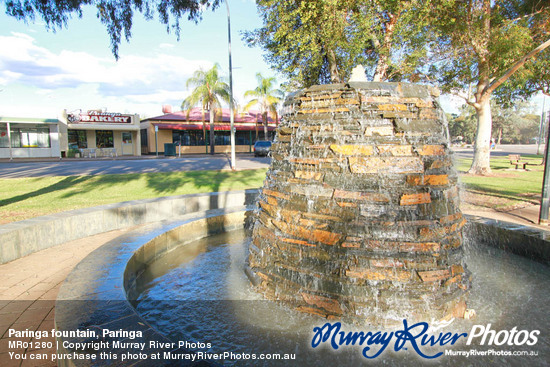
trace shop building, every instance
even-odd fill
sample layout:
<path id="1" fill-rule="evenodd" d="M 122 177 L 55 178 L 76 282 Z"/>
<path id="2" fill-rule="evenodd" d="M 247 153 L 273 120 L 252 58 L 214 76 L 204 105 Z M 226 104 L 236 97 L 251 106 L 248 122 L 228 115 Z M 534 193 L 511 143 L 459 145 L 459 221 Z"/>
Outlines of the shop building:
<path id="1" fill-rule="evenodd" d="M 64 137 L 66 133 L 66 126 L 60 119 L 36 118 L 0 117 L 0 158 L 44 158 L 61 157 L 61 153 L 63 146 Z"/>
<path id="2" fill-rule="evenodd" d="M 210 132 L 209 113 L 199 108 L 194 108 L 189 111 L 180 111 L 146 119 L 141 121 L 141 138 L 142 154 L 165 154 L 165 144 L 175 144 L 175 154 L 199 154 L 209 153 Z M 258 111 L 251 111 L 244 113 L 235 113 L 234 117 L 235 139 L 235 152 L 240 153 L 252 152 L 253 146 L 256 140 L 264 140 L 264 130 L 262 114 Z M 223 108 L 221 114 L 216 114 L 214 127 L 215 143 L 215 153 L 230 153 L 230 112 L 229 108 Z M 278 122 L 268 117 L 268 135 L 267 140 L 273 140 L 275 130 Z"/>
<path id="3" fill-rule="evenodd" d="M 84 156 L 96 157 L 107 156 L 119 156 L 124 155 L 137 156 L 141 155 L 140 130 L 140 124 L 139 115 L 135 115 L 105 112 L 92 110 L 92 111 L 76 113 L 64 113 L 64 117 L 67 125 L 67 154 L 70 156 L 76 152 Z"/>

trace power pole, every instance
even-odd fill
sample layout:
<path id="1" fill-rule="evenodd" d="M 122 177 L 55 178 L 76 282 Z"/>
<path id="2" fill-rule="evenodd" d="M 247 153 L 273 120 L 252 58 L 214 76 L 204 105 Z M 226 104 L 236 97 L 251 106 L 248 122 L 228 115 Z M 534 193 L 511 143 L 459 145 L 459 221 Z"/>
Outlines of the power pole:
<path id="1" fill-rule="evenodd" d="M 232 63 L 231 50 L 231 37 L 230 18 L 230 14 L 228 2 L 230 0 L 226 0 L 228 27 L 228 45 L 229 67 L 229 75 L 230 97 L 230 101 L 229 105 L 230 111 L 230 132 L 231 154 L 231 166 L 232 170 L 236 170 L 235 142 L 234 114 L 233 93 Z"/>
<path id="2" fill-rule="evenodd" d="M 538 143 L 537 150 L 537 155 L 539 155 L 542 153 L 541 150 L 541 142 L 543 138 L 545 129 L 545 120 L 546 122 L 545 115 L 545 95 L 543 95 L 543 104 L 541 113 L 541 117 L 539 129 Z"/>
<path id="3" fill-rule="evenodd" d="M 548 225 L 549 223 L 548 218 L 549 216 L 550 206 L 550 151 L 549 147 L 550 143 L 550 131 L 547 136 L 545 148 L 544 163 L 544 172 L 541 197 L 541 202 L 539 216 L 539 224 L 543 224 Z"/>

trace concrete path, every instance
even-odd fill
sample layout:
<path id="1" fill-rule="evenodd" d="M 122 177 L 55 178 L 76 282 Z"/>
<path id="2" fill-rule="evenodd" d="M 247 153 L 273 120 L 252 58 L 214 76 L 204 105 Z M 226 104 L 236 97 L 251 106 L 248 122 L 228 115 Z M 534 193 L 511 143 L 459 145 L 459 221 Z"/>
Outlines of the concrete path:
<path id="1" fill-rule="evenodd" d="M 0 366 L 8 367 L 15 366 L 56 366 L 56 362 L 31 359 L 45 353 L 49 356 L 55 352 L 55 340 L 51 338 L 42 338 L 38 340 L 30 338 L 17 338 L 9 335 L 9 328 L 19 331 L 30 330 L 47 330 L 49 335 L 54 327 L 54 306 L 60 286 L 71 271 L 81 260 L 91 252 L 109 241 L 137 227 L 127 229 L 108 232 L 52 247 L 0 266 L 0 342 Z M 33 342 L 31 347 L 23 346 L 9 349 L 9 341 Z M 10 359 L 9 351 L 26 355 L 26 359 Z M 48 342 L 54 343 L 51 348 Z"/>
<path id="2" fill-rule="evenodd" d="M 475 215 L 488 218 L 493 219 L 534 227 L 541 229 L 550 231 L 550 226 L 546 225 L 538 225 L 538 221 L 540 208 L 540 205 L 529 204 L 525 207 L 505 212 L 482 208 L 478 209 L 467 209 L 461 211 L 465 214 Z"/>

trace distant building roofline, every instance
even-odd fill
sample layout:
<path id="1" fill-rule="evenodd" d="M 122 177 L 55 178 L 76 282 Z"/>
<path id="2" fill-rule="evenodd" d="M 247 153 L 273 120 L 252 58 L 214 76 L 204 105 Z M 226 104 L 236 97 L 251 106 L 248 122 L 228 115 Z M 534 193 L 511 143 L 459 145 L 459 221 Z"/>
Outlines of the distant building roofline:
<path id="1" fill-rule="evenodd" d="M 203 113 L 202 108 L 196 107 L 189 110 L 189 114 L 184 110 L 148 118 L 141 121 L 143 122 L 164 121 L 193 122 L 203 122 Z M 260 111 L 251 110 L 245 113 L 235 113 L 234 117 L 234 121 L 238 123 L 260 123 L 264 121 Z M 230 108 L 222 108 L 222 117 L 220 120 L 219 114 L 216 114 L 215 122 L 230 122 Z M 204 110 L 204 121 L 209 121 L 209 112 Z M 268 123 L 275 123 L 275 121 L 268 115 Z"/>

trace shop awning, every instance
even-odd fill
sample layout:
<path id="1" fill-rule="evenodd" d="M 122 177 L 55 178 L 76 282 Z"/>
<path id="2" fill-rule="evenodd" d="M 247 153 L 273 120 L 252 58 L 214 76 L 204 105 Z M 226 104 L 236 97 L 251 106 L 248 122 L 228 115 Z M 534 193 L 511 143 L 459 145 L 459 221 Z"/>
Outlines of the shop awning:
<path id="1" fill-rule="evenodd" d="M 179 124 L 157 123 L 153 123 L 154 126 L 158 126 L 159 129 L 170 130 L 202 130 L 204 125 L 200 124 Z M 255 131 L 256 127 L 252 125 L 234 125 L 237 131 Z M 214 131 L 230 131 L 230 124 L 214 124 Z M 268 130 L 272 131 L 276 129 L 274 126 L 268 126 Z M 264 127 L 259 124 L 257 128 L 261 131 Z M 206 124 L 206 129 L 209 130 L 210 128 L 208 121 Z"/>
<path id="2" fill-rule="evenodd" d="M 1 117 L 0 115 L 0 123 L 4 123 L 25 124 L 51 124 L 56 125 L 60 123 L 61 122 L 57 119 L 43 118 L 33 118 L 11 117 Z"/>

